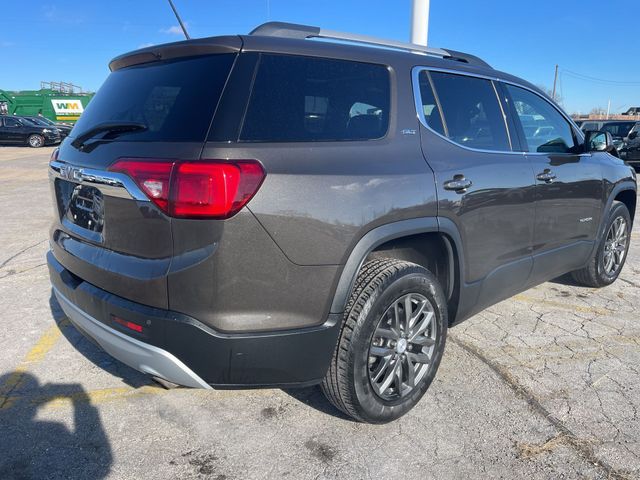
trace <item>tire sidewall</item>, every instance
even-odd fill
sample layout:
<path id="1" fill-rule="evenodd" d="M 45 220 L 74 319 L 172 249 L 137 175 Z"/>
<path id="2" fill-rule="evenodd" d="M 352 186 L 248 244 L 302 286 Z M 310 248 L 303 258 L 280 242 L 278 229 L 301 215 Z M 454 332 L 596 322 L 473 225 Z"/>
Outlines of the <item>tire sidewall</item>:
<path id="1" fill-rule="evenodd" d="M 625 265 L 630 245 L 631 223 L 630 215 L 625 205 L 621 203 L 615 203 L 612 208 L 599 245 L 596 260 L 596 274 L 600 283 L 604 286 L 611 284 L 617 279 L 624 266 Z M 603 263 L 604 251 L 608 232 L 615 219 L 622 216 L 626 221 L 627 237 L 626 249 L 622 264 L 618 270 L 613 275 L 609 275 L 604 272 Z"/>
<path id="2" fill-rule="evenodd" d="M 434 378 L 444 351 L 448 321 L 447 315 L 446 300 L 434 277 L 426 270 L 416 265 L 395 273 L 375 289 L 361 310 L 351 339 L 350 386 L 352 393 L 357 399 L 359 416 L 369 423 L 385 423 L 398 418 L 410 410 L 423 396 Z M 431 303 L 434 309 L 434 318 L 437 330 L 437 338 L 430 368 L 418 387 L 406 397 L 393 401 L 385 401 L 376 394 L 370 383 L 368 371 L 368 361 L 369 349 L 375 329 L 386 310 L 394 301 L 408 293 L 418 293 L 424 295 Z"/>

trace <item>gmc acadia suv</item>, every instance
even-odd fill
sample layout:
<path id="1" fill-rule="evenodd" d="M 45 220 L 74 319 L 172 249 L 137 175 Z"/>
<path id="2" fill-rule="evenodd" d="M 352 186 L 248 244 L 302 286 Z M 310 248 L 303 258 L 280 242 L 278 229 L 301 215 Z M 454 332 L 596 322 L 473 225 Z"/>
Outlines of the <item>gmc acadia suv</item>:
<path id="1" fill-rule="evenodd" d="M 109 65 L 112 72 L 49 164 L 56 209 L 48 262 L 54 294 L 71 322 L 115 358 L 162 381 L 191 387 L 304 386 L 319 384 L 334 406 L 362 422 L 384 423 L 400 417 L 418 402 L 433 380 L 443 354 L 447 329 L 489 306 L 537 284 L 569 272 L 583 285 L 600 288 L 615 281 L 624 265 L 636 203 L 636 173 L 614 154 L 607 132 L 582 132 L 545 94 L 523 80 L 495 70 L 473 55 L 332 32 L 313 27 L 273 22 L 259 27 L 249 35 L 213 37 L 150 47 L 115 58 Z"/>

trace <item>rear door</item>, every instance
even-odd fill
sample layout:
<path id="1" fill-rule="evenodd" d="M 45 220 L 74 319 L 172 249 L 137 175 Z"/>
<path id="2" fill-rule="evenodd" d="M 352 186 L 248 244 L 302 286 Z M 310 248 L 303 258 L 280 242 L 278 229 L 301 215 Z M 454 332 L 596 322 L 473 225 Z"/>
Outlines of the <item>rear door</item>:
<path id="1" fill-rule="evenodd" d="M 583 153 L 582 137 L 561 112 L 542 96 L 530 90 L 510 84 L 504 84 L 505 91 L 510 98 L 511 112 L 517 124 L 520 137 L 536 176 L 535 232 L 533 245 L 534 265 L 531 282 L 537 283 L 582 266 L 590 254 L 600 220 L 603 190 L 601 169 L 596 156 Z M 522 118 L 533 119 L 533 123 L 523 123 Z"/>
<path id="2" fill-rule="evenodd" d="M 497 90 L 493 81 L 484 78 L 418 69 L 414 73 L 414 83 L 418 83 L 419 93 L 417 104 L 419 118 L 425 128 L 421 129 L 423 152 L 430 166 L 434 169 L 438 196 L 438 215 L 442 222 L 453 223 L 461 235 L 465 296 L 459 315 L 466 316 L 465 308 L 475 311 L 522 290 L 529 276 L 532 263 L 531 250 L 534 222 L 534 179 L 529 161 L 522 152 L 514 151 L 510 133 Z"/>
<path id="3" fill-rule="evenodd" d="M 52 163 L 52 184 L 57 210 L 51 236 L 54 256 L 67 269 L 85 281 L 125 298 L 154 307 L 168 308 L 166 275 L 173 259 L 172 220 L 124 173 L 111 171 L 110 167 L 118 160 L 128 159 L 151 163 L 158 160 L 198 160 L 215 110 L 236 55 L 231 53 L 224 53 L 173 58 L 125 66 L 112 72 L 79 119 L 69 139 L 62 144 L 57 160 Z M 131 123 L 144 124 L 144 129 L 133 131 L 102 131 L 79 143 L 78 137 L 99 125 Z M 164 188 L 163 178 L 151 176 L 144 182 L 154 188 Z"/>
<path id="4" fill-rule="evenodd" d="M 26 142 L 27 135 L 23 126 L 17 118 L 7 116 L 3 118 L 2 126 L 0 128 L 0 140 L 7 143 L 19 143 Z"/>

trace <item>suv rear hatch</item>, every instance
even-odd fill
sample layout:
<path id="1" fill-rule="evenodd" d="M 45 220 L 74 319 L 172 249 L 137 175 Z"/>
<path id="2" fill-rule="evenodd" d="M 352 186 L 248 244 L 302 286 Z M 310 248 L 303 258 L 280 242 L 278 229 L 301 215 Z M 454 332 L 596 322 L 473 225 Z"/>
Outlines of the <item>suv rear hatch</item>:
<path id="1" fill-rule="evenodd" d="M 173 252 L 171 221 L 145 191 L 123 173 L 109 170 L 115 162 L 130 158 L 134 161 L 198 160 L 216 108 L 241 44 L 239 37 L 219 37 L 177 43 L 141 50 L 115 59 L 110 65 L 112 72 L 90 103 L 52 162 L 50 171 L 57 216 L 50 236 L 54 256 L 73 275 L 98 287 L 133 301 L 159 308 L 168 308 L 166 275 L 170 267 Z"/>

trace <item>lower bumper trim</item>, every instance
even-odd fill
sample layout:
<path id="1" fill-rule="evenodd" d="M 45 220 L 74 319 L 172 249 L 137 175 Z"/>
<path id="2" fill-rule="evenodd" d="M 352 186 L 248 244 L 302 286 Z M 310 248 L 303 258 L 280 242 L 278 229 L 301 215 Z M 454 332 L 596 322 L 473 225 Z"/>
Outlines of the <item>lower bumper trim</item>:
<path id="1" fill-rule="evenodd" d="M 208 384 L 181 361 L 172 354 L 162 349 L 123 334 L 98 321 L 80 309 L 65 297 L 55 286 L 53 290 L 61 307 L 69 319 L 75 326 L 95 340 L 108 354 L 137 370 L 166 380 L 173 383 L 189 387 L 209 389 L 213 387 Z"/>

